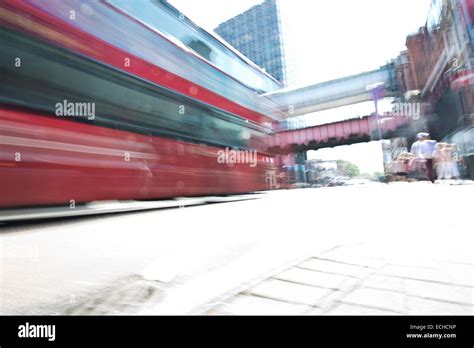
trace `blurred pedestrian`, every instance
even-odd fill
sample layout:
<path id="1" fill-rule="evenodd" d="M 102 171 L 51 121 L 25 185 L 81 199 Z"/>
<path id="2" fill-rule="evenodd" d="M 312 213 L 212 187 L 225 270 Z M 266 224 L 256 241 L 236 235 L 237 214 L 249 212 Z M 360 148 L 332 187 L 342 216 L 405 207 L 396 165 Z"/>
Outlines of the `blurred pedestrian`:
<path id="1" fill-rule="evenodd" d="M 454 144 L 445 144 L 445 145 L 441 151 L 442 152 L 445 163 L 445 173 L 446 179 L 459 179 L 460 175 L 459 173 L 457 161 L 455 159 L 455 153 L 457 149 L 456 145 Z"/>
<path id="2" fill-rule="evenodd" d="M 424 173 L 420 176 L 425 177 L 432 182 L 434 181 L 433 168 L 433 153 L 435 149 L 437 142 L 431 139 L 430 134 L 422 132 L 417 134 L 417 141 L 413 143 L 410 152 L 416 156 L 414 162 L 418 170 L 423 170 Z"/>
<path id="3" fill-rule="evenodd" d="M 445 179 L 446 175 L 446 169 L 445 160 L 444 156 L 443 149 L 446 144 L 441 142 L 436 144 L 435 149 L 433 153 L 433 166 L 436 173 L 437 179 L 440 180 Z"/>
<path id="4" fill-rule="evenodd" d="M 458 166 L 458 162 L 456 156 L 457 147 L 455 144 L 443 143 L 438 143 L 433 154 L 437 177 L 440 180 L 460 179 L 460 174 Z"/>

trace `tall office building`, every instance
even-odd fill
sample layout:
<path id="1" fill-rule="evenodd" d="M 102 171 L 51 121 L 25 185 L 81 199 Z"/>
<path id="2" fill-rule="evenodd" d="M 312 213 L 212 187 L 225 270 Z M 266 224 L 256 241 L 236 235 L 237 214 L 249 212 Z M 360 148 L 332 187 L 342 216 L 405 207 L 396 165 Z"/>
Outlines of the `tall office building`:
<path id="1" fill-rule="evenodd" d="M 290 85 L 293 81 L 293 74 L 289 62 L 286 47 L 284 40 L 283 29 L 278 0 L 265 0 L 264 2 L 220 24 L 214 31 L 235 48 L 256 64 L 262 68 L 285 86 Z"/>

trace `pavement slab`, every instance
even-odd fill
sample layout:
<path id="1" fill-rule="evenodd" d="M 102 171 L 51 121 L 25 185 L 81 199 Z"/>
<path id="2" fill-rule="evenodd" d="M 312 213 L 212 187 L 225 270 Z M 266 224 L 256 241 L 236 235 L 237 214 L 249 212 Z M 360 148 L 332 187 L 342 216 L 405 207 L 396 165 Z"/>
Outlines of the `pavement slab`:
<path id="1" fill-rule="evenodd" d="M 358 277 L 364 272 L 366 267 L 352 264 L 344 263 L 332 260 L 324 260 L 316 258 L 312 258 L 299 265 L 299 267 L 327 273 L 338 274 L 344 276 L 349 276 Z"/>
<path id="2" fill-rule="evenodd" d="M 473 303 L 474 288 L 470 287 L 460 286 L 453 284 L 443 284 L 431 282 L 418 281 L 409 279 L 405 280 L 405 290 L 406 294 L 422 298 L 447 302 L 456 303 L 467 306 L 474 306 Z"/>
<path id="3" fill-rule="evenodd" d="M 399 314 L 394 312 L 381 309 L 372 307 L 368 307 L 360 305 L 349 304 L 345 303 L 339 303 L 334 308 L 324 313 L 326 315 L 384 315 L 395 315 Z M 315 312 L 313 314 L 321 314 Z"/>
<path id="4" fill-rule="evenodd" d="M 276 300 L 285 301 L 290 303 L 301 304 L 312 306 L 314 306 L 324 297 L 325 297 L 335 290 L 299 284 L 291 282 L 283 281 L 276 279 L 269 279 L 246 291 L 250 294 Z"/>
<path id="5" fill-rule="evenodd" d="M 350 293 L 341 300 L 339 301 L 340 303 L 356 305 L 368 307 L 400 314 L 404 314 L 407 312 L 404 294 L 399 292 L 370 288 L 359 288 Z"/>
<path id="6" fill-rule="evenodd" d="M 300 268 L 294 267 L 273 277 L 282 280 L 293 281 L 301 284 L 310 285 L 323 288 L 327 288 L 335 290 L 342 290 L 356 283 L 357 279 L 350 277 L 346 277 L 343 275 L 339 275 L 316 271 L 312 271 Z"/>
<path id="7" fill-rule="evenodd" d="M 473 307 L 471 306 L 460 305 L 455 303 L 449 303 L 447 302 L 408 296 L 406 301 L 409 315 L 421 315 L 419 314 L 428 315 L 474 315 Z"/>
<path id="8" fill-rule="evenodd" d="M 305 305 L 295 304 L 284 301 L 277 300 L 245 294 L 239 294 L 224 304 L 215 308 L 206 314 L 237 315 L 294 315 L 303 314 L 312 308 Z"/>

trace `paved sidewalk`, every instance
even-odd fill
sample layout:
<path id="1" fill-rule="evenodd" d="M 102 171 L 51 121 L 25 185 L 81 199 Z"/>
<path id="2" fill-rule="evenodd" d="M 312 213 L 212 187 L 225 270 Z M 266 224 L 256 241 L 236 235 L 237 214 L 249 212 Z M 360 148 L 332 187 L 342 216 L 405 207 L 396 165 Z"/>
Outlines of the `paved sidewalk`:
<path id="1" fill-rule="evenodd" d="M 417 182 L 274 191 L 268 192 L 262 199 L 223 204 L 46 222 L 7 226 L 0 235 L 0 312 L 7 314 L 194 314 L 201 313 L 240 314 L 472 314 L 473 268 L 472 198 L 474 194 L 474 185 L 448 185 Z"/>
<path id="2" fill-rule="evenodd" d="M 391 252 L 387 245 L 362 244 L 353 246 L 343 246 L 310 258 L 282 272 L 278 273 L 231 297 L 209 309 L 205 314 L 263 315 L 279 314 L 288 315 L 304 314 L 345 315 L 400 315 L 404 314 L 419 315 L 473 315 L 474 267 L 471 256 L 455 254 L 440 255 L 435 258 L 422 258 L 404 253 Z"/>

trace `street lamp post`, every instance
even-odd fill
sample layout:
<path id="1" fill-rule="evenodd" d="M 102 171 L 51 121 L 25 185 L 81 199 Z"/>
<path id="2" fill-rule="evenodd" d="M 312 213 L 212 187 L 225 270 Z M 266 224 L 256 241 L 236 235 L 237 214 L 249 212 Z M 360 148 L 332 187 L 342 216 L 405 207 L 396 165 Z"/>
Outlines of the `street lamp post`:
<path id="1" fill-rule="evenodd" d="M 366 91 L 370 91 L 372 99 L 373 99 L 375 107 L 375 113 L 377 126 L 378 138 L 380 142 L 382 147 L 383 156 L 384 170 L 386 176 L 388 174 L 388 170 L 387 163 L 391 162 L 387 157 L 387 143 L 382 139 L 382 135 L 380 127 L 378 107 L 378 99 L 384 96 L 384 82 L 379 82 L 366 86 Z"/>
<path id="2" fill-rule="evenodd" d="M 383 96 L 384 88 L 384 84 L 385 83 L 381 82 L 380 83 L 376 83 L 371 85 L 366 86 L 366 90 L 370 91 L 371 92 L 371 96 L 374 101 L 375 107 L 375 112 L 377 128 L 378 136 L 378 140 L 382 140 L 382 135 L 380 127 L 379 117 L 378 106 L 378 99 Z"/>

